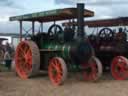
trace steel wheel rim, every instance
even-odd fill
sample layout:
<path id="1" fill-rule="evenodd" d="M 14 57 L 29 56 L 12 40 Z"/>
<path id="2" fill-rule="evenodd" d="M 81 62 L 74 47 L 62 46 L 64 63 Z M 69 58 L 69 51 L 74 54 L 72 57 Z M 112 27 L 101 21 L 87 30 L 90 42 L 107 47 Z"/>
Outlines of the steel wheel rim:
<path id="1" fill-rule="evenodd" d="M 115 78 L 113 79 L 120 80 L 124 80 L 128 78 L 128 61 L 125 57 L 121 56 L 118 56 L 114 58 L 111 65 L 111 70 L 112 76 Z"/>
<path id="2" fill-rule="evenodd" d="M 16 70 L 18 74 L 21 78 L 26 79 L 28 78 L 28 74 L 32 71 L 32 53 L 29 45 L 25 42 L 21 42 L 18 46 L 16 50 L 16 58 L 15 56 L 16 60 L 15 58 L 16 66 Z"/>

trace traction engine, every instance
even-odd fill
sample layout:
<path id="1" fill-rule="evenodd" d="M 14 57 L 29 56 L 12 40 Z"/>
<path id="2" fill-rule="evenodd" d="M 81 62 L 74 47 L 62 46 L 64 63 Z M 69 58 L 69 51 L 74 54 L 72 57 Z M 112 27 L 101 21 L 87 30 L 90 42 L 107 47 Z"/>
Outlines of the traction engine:
<path id="1" fill-rule="evenodd" d="M 89 16 L 93 16 L 93 12 L 88 10 L 84 11 L 84 4 L 78 4 L 76 8 L 59 9 L 59 10 L 50 11 L 42 13 L 37 13 L 19 16 L 10 18 L 12 20 L 10 21 L 19 20 L 20 22 L 20 33 L 22 38 L 22 21 L 32 21 L 32 29 L 33 35 L 28 39 L 20 42 L 18 46 L 17 46 L 15 59 L 16 65 L 16 71 L 20 77 L 24 79 L 37 75 L 40 70 L 43 70 L 48 71 L 48 74 L 51 81 L 54 85 L 60 85 L 63 83 L 67 76 L 68 72 L 80 72 L 82 73 L 85 80 L 89 80 L 94 81 L 98 79 L 101 76 L 102 72 L 102 67 L 101 63 L 97 57 L 95 57 L 95 53 L 93 48 L 85 37 L 84 32 L 84 26 L 83 24 L 84 20 L 84 16 L 89 17 Z M 75 33 L 68 25 L 63 31 L 63 28 L 55 23 L 49 28 L 47 33 L 45 32 L 41 32 L 34 35 L 34 21 L 39 21 L 42 25 L 42 22 L 60 20 L 72 19 L 73 18 L 77 18 L 78 24 L 78 29 L 77 36 L 76 40 L 74 37 Z"/>
<path id="2" fill-rule="evenodd" d="M 103 64 L 103 67 L 104 71 L 108 71 L 106 70 L 110 69 L 113 77 L 117 80 L 124 80 L 128 78 L 128 58 L 127 60 L 128 54 L 127 56 L 128 52 L 128 49 L 127 51 L 128 47 L 127 36 L 125 29 L 124 31 L 123 28 L 119 28 L 118 32 L 115 32 L 111 29 L 106 27 L 106 28 L 101 29 L 97 35 L 91 35 L 90 34 L 89 39 L 91 43 L 91 44 L 95 50 L 96 54 L 96 56 L 100 59 Z"/>

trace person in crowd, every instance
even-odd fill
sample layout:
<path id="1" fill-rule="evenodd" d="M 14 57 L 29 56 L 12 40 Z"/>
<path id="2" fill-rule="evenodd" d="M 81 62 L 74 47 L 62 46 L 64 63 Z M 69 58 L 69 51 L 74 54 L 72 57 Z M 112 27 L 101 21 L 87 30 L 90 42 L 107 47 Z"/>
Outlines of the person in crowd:
<path id="1" fill-rule="evenodd" d="M 117 40 L 120 41 L 126 41 L 127 37 L 127 35 L 123 30 L 122 28 L 119 28 L 119 31 L 116 35 Z"/>
<path id="2" fill-rule="evenodd" d="M 12 57 L 11 59 L 11 48 L 8 42 L 7 41 L 5 48 L 5 52 L 4 57 L 5 65 L 9 70 L 11 66 Z"/>

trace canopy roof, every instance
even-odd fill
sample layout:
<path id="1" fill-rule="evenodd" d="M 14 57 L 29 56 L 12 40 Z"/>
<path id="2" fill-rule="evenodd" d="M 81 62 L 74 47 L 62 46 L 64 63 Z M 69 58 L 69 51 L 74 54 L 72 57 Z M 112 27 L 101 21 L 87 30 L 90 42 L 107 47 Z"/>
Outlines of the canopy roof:
<path id="1" fill-rule="evenodd" d="M 106 27 L 119 26 L 127 26 L 128 24 L 128 17 L 121 17 L 117 18 L 107 19 L 95 20 L 85 21 L 84 25 L 85 23 L 85 26 L 92 27 Z M 75 22 L 73 23 L 69 22 L 71 23 L 67 22 L 66 22 L 64 23 L 63 24 L 63 25 L 67 24 L 72 25 L 72 24 L 77 25 L 77 23 Z"/>
<path id="2" fill-rule="evenodd" d="M 77 18 L 77 8 L 66 8 L 64 9 L 59 9 L 47 11 L 34 13 L 28 14 L 23 15 L 19 16 L 10 17 L 10 21 L 32 21 L 47 22 L 61 20 L 63 20 Z M 94 12 L 86 9 L 84 11 L 84 17 L 90 17 L 94 16 Z"/>
<path id="3" fill-rule="evenodd" d="M 122 17 L 118 18 L 108 19 L 101 20 L 97 20 L 85 22 L 85 26 L 86 24 L 86 22 L 89 27 L 106 27 L 119 26 L 124 26 L 128 25 L 128 17 Z"/>

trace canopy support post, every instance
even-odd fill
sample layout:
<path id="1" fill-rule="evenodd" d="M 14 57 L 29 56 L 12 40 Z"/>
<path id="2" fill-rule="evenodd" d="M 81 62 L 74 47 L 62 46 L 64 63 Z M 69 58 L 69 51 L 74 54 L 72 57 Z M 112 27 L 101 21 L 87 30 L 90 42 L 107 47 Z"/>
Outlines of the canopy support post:
<path id="1" fill-rule="evenodd" d="M 43 32 L 43 23 L 41 21 L 41 32 Z"/>
<path id="2" fill-rule="evenodd" d="M 35 23 L 36 22 L 32 21 L 32 35 L 36 34 L 35 33 Z"/>
<path id="3" fill-rule="evenodd" d="M 20 41 L 22 41 L 22 21 L 18 21 L 20 22 Z"/>

